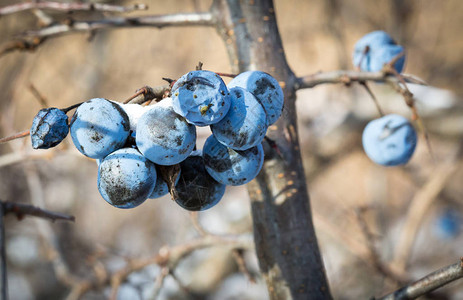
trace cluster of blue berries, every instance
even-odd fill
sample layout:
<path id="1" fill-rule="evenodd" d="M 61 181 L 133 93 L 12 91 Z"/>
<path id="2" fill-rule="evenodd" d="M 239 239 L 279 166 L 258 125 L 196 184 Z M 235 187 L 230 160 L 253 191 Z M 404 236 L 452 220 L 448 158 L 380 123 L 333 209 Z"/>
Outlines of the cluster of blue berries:
<path id="1" fill-rule="evenodd" d="M 34 148 L 46 149 L 57 145 L 70 132 L 74 145 L 85 156 L 96 159 L 98 166 L 98 188 L 101 195 L 109 204 L 119 208 L 134 208 L 150 198 L 158 198 L 170 192 L 174 200 L 182 207 L 188 210 L 205 210 L 217 204 L 224 194 L 226 185 L 242 185 L 254 179 L 262 168 L 264 157 L 262 143 L 268 127 L 280 117 L 283 109 L 283 92 L 276 79 L 264 72 L 250 71 L 239 74 L 227 86 L 219 75 L 211 71 L 199 70 L 186 73 L 173 84 L 170 96 L 153 105 L 122 104 L 101 98 L 95 98 L 79 105 L 69 123 L 65 111 L 54 108 L 42 109 L 34 119 L 30 133 Z M 206 141 L 202 151 L 196 151 L 196 126 L 210 126 L 212 134 Z"/>
<path id="2" fill-rule="evenodd" d="M 378 164 L 386 166 L 392 166 L 401 165 L 407 163 L 414 153 L 417 141 L 417 135 L 415 129 L 407 119 L 402 116 L 394 114 L 390 114 L 377 119 L 373 120 L 367 124 L 363 132 L 362 139 L 363 147 L 368 157 L 373 161 Z M 385 64 L 395 61 L 392 67 L 399 73 L 402 71 L 405 61 L 404 48 L 396 43 L 385 31 L 374 31 L 363 36 L 354 46 L 353 61 L 354 66 L 358 67 L 361 71 L 377 72 L 382 70 Z"/>

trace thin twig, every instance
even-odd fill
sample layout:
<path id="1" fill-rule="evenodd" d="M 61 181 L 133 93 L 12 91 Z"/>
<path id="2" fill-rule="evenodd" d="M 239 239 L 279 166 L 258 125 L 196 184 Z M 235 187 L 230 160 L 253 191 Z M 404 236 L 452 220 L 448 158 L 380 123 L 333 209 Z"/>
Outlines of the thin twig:
<path id="1" fill-rule="evenodd" d="M 0 205 L 0 277 L 1 275 L 0 282 L 0 295 L 2 300 L 4 299 L 8 299 L 7 277 L 7 273 L 6 254 L 5 247 L 6 241 L 4 223 L 4 217 L 5 211 L 3 205 Z"/>
<path id="2" fill-rule="evenodd" d="M 359 83 L 365 88 L 365 89 L 373 101 L 381 117 L 384 116 L 384 113 L 376 97 L 372 91 L 367 83 L 368 82 L 363 81 Z"/>
<path id="3" fill-rule="evenodd" d="M 251 283 L 255 284 L 256 283 L 256 279 L 254 275 L 250 272 L 247 266 L 244 256 L 244 249 L 234 249 L 232 252 L 234 258 L 236 262 L 241 273 L 243 273 Z"/>
<path id="4" fill-rule="evenodd" d="M 404 284 L 408 279 L 403 273 L 399 274 L 390 268 L 387 264 L 383 263 L 374 244 L 375 240 L 373 234 L 368 227 L 368 225 L 364 217 L 365 208 L 360 208 L 355 211 L 357 218 L 358 223 L 361 229 L 361 230 L 365 237 L 366 243 L 370 253 L 370 258 L 373 265 L 378 272 L 387 277 L 391 279 L 396 283 L 400 284 Z"/>
<path id="5" fill-rule="evenodd" d="M 13 140 L 26 137 L 30 135 L 30 131 L 28 129 L 27 131 L 23 131 L 7 137 L 1 138 L 0 139 L 0 144 L 8 142 L 12 140 Z"/>
<path id="6" fill-rule="evenodd" d="M 461 161 L 456 161 L 453 159 L 437 167 L 423 187 L 415 194 L 408 209 L 404 225 L 396 244 L 397 246 L 395 250 L 394 265 L 399 269 L 403 270 L 405 269 L 418 231 L 425 215 L 433 202 L 445 186 L 449 178 L 453 176 L 461 164 Z"/>
<path id="7" fill-rule="evenodd" d="M 17 13 L 23 11 L 35 9 L 46 9 L 63 12 L 82 11 L 92 11 L 113 12 L 122 13 L 140 10 L 144 10 L 148 9 L 148 6 L 144 4 L 137 4 L 125 6 L 113 5 L 109 4 L 97 3 L 72 2 L 68 3 L 47 1 L 34 1 L 28 2 L 14 4 L 10 5 L 0 8 L 0 16 Z"/>
<path id="8" fill-rule="evenodd" d="M 382 300 L 396 300 L 415 299 L 430 292 L 447 284 L 458 279 L 463 278 L 463 256 L 459 262 L 448 266 L 434 272 L 428 275 L 417 281 L 379 299 Z"/>
<path id="9" fill-rule="evenodd" d="M 18 219 L 22 219 L 24 216 L 28 215 L 50 220 L 54 222 L 54 221 L 58 220 L 75 221 L 75 217 L 65 214 L 50 211 L 31 205 L 6 201 L 0 201 L 0 204 L 3 208 L 3 212 L 5 215 L 9 213 L 14 213 Z"/>
<path id="10" fill-rule="evenodd" d="M 159 29 L 170 26 L 212 26 L 216 23 L 211 12 L 202 12 L 200 13 L 184 13 L 157 15 L 130 17 L 118 17 L 87 21 L 82 21 L 68 20 L 63 23 L 54 23 L 40 29 L 27 31 L 17 36 L 14 40 L 7 43 L 0 49 L 0 56 L 16 50 L 27 51 L 34 51 L 49 38 L 57 37 L 66 34 L 70 34 L 79 32 L 94 33 L 99 30 L 118 28 L 153 27 Z"/>
<path id="11" fill-rule="evenodd" d="M 156 99 L 160 100 L 165 97 L 169 93 L 171 89 L 170 85 L 165 85 L 161 86 L 153 87 L 145 86 L 137 90 L 134 95 L 133 95 L 124 101 L 122 102 L 125 104 L 129 103 L 134 104 L 142 104 L 148 101 L 150 101 Z"/>
<path id="12" fill-rule="evenodd" d="M 33 83 L 30 83 L 29 88 L 31 92 L 35 97 L 42 107 L 49 107 L 47 99 L 40 93 Z"/>
<path id="13" fill-rule="evenodd" d="M 383 82 L 388 82 L 399 83 L 399 80 L 394 76 L 388 74 L 384 72 L 371 72 L 336 70 L 338 71 L 324 72 L 320 72 L 313 74 L 297 78 L 295 84 L 295 90 L 314 87 L 321 84 L 338 84 L 340 83 L 348 85 L 354 82 L 370 81 Z M 423 81 L 418 82 L 416 79 L 409 77 L 404 76 L 404 80 L 411 83 L 423 83 Z"/>

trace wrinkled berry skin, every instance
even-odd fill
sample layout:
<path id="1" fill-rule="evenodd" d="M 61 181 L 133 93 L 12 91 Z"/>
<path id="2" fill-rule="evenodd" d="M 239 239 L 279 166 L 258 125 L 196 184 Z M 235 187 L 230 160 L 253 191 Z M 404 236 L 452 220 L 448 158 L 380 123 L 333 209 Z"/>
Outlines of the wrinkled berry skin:
<path id="1" fill-rule="evenodd" d="M 365 35 L 359 40 L 357 42 L 354 47 L 353 60 L 354 67 L 359 67 L 363 71 L 376 72 L 381 71 L 384 65 L 388 63 L 398 55 L 404 51 L 404 48 L 396 43 L 385 31 L 375 31 Z M 405 61 L 405 55 L 400 58 L 397 61 L 394 65 L 395 70 L 400 73 L 403 69 Z M 367 53 L 364 52 L 367 46 L 369 49 Z"/>
<path id="2" fill-rule="evenodd" d="M 236 151 L 225 146 L 217 141 L 217 139 L 212 135 L 207 139 L 203 148 L 203 156 L 206 169 L 211 176 L 217 181 L 226 185 L 232 185 L 234 186 L 246 184 L 256 177 L 263 165 L 264 155 L 262 144 L 243 151 Z"/>
<path id="3" fill-rule="evenodd" d="M 80 105 L 75 112 L 71 121 L 70 130 L 72 139 L 77 149 L 83 154 L 91 158 L 100 159 L 105 157 L 116 150 L 122 148 L 126 142 L 130 132 L 130 126 L 128 116 L 119 104 L 102 98 L 94 98 Z"/>
<path id="4" fill-rule="evenodd" d="M 160 165 L 173 165 L 179 163 L 188 157 L 195 145 L 196 141 L 196 129 L 194 125 L 188 123 L 185 118 L 178 114 L 174 111 L 171 103 L 172 99 L 165 99 L 155 105 L 141 116 L 138 122 L 136 130 L 136 144 L 140 152 L 153 162 Z"/>
<path id="5" fill-rule="evenodd" d="M 101 195 L 109 204 L 118 208 L 133 208 L 139 205 L 145 201 L 153 191 L 157 177 L 155 165 L 148 160 L 135 149 L 131 148 L 124 148 L 116 151 L 104 158 L 99 165 L 98 176 L 98 188 Z"/>
<path id="6" fill-rule="evenodd" d="M 206 170 L 205 167 L 202 156 L 195 153 L 196 154 L 190 156 L 180 164 L 181 170 L 180 178 L 176 186 L 176 189 L 178 193 L 178 199 L 175 199 L 176 203 L 186 210 L 195 211 L 200 211 L 208 209 L 216 205 L 222 198 L 225 192 L 226 186 L 213 179 Z"/>
<path id="7" fill-rule="evenodd" d="M 225 117 L 219 122 L 210 126 L 213 133 L 217 140 L 226 146 L 235 150 L 245 150 L 260 144 L 264 138 L 267 131 L 267 126 L 266 113 L 262 106 L 257 100 L 254 95 L 240 87 L 230 88 L 231 100 L 231 106 Z"/>
<path id="8" fill-rule="evenodd" d="M 55 146 L 59 144 L 67 135 L 69 131 L 68 118 L 66 114 L 61 110 L 57 108 L 46 108 L 40 110 L 34 118 L 31 126 L 30 133 L 32 144 L 33 149 L 47 149 Z"/>
<path id="9" fill-rule="evenodd" d="M 192 71 L 184 75 L 176 81 L 172 88 L 172 92 L 173 105 L 175 112 L 186 118 L 189 123 L 199 126 L 205 126 L 219 122 L 226 114 L 230 106 L 230 94 L 225 84 L 218 74 L 210 71 L 200 70 L 198 71 Z"/>
<path id="10" fill-rule="evenodd" d="M 230 81 L 228 85 L 229 90 L 235 87 L 240 87 L 252 93 L 257 99 L 263 107 L 267 116 L 267 124 L 268 126 L 276 122 L 281 115 L 284 103 L 284 94 L 277 80 L 267 73 L 259 71 L 247 71 L 240 74 Z"/>
<path id="11" fill-rule="evenodd" d="M 369 122 L 363 132 L 362 139 L 363 147 L 366 153 L 371 160 L 378 164 L 386 166 L 392 166 L 401 165 L 407 163 L 413 154 L 417 143 L 417 135 L 415 130 L 411 123 L 405 118 L 399 115 L 391 114 Z"/>

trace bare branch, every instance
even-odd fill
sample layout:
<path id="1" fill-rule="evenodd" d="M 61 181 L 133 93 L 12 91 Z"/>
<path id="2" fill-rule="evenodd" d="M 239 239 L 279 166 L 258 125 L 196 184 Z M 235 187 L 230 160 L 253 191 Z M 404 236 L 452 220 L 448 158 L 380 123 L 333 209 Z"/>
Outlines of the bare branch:
<path id="1" fill-rule="evenodd" d="M 200 13 L 183 13 L 145 16 L 131 17 L 118 17 L 88 21 L 82 21 L 68 20 L 63 23 L 54 23 L 41 29 L 35 30 L 27 31 L 17 36 L 14 40 L 7 43 L 0 49 L 0 56 L 4 55 L 10 52 L 18 50 L 23 51 L 34 51 L 49 38 L 53 38 L 67 34 L 75 33 L 79 32 L 94 33 L 99 30 L 114 28 L 154 27 L 159 29 L 170 26 L 214 26 L 215 20 L 210 12 L 202 12 Z"/>
<path id="2" fill-rule="evenodd" d="M 463 278 L 463 256 L 459 262 L 448 266 L 434 272 L 413 283 L 398 290 L 379 299 L 382 300 L 391 300 L 414 299 L 418 297 L 426 294 L 449 283 L 458 279 Z"/>
<path id="3" fill-rule="evenodd" d="M 14 140 L 20 138 L 26 137 L 30 135 L 30 131 L 28 130 L 26 130 L 7 137 L 1 138 L 0 139 L 0 144 L 8 142 L 12 140 Z"/>
<path id="4" fill-rule="evenodd" d="M 400 80 L 395 77 L 384 72 L 371 72 L 336 70 L 338 71 L 324 72 L 320 72 L 313 74 L 297 78 L 295 85 L 295 90 L 314 87 L 321 84 L 335 84 L 340 83 L 348 85 L 354 82 L 376 81 L 383 82 L 392 82 L 397 84 Z M 403 75 L 404 80 L 410 83 L 423 84 L 425 81 L 418 80 L 414 77 L 406 75 Z"/>
<path id="5" fill-rule="evenodd" d="M 79 11 L 92 11 L 115 12 L 121 13 L 134 11 L 139 10 L 144 10 L 148 9 L 148 6 L 144 4 L 136 4 L 127 6 L 123 6 L 100 3 L 89 3 L 75 2 L 67 3 L 47 1 L 34 1 L 30 2 L 18 3 L 0 8 L 0 16 L 16 13 L 23 11 L 35 9 L 46 9 L 64 12 Z"/>
<path id="6" fill-rule="evenodd" d="M 0 201 L 1 205 L 3 209 L 3 214 L 5 215 L 9 213 L 14 213 L 18 219 L 22 219 L 26 215 L 28 215 L 46 219 L 48 219 L 54 222 L 54 221 L 58 220 L 75 221 L 75 218 L 76 217 L 60 213 L 50 211 L 42 209 L 32 205 L 17 203 L 6 201 Z"/>
<path id="7" fill-rule="evenodd" d="M 146 102 L 151 100 L 158 99 L 160 100 L 166 96 L 167 96 L 171 89 L 171 85 L 162 85 L 164 86 L 159 86 L 152 88 L 154 87 L 145 86 L 140 89 L 137 90 L 134 95 L 133 95 L 124 101 L 123 102 L 124 104 L 128 103 L 135 104 L 142 104 Z"/>
<path id="8" fill-rule="evenodd" d="M 146 258 L 129 259 L 127 265 L 121 269 L 112 273 L 108 276 L 106 281 L 97 285 L 92 278 L 79 281 L 79 288 L 73 288 L 74 295 L 77 299 L 88 291 L 94 289 L 98 289 L 103 284 L 111 284 L 112 288 L 111 296 L 115 297 L 119 287 L 126 279 L 129 275 L 150 265 L 156 264 L 168 270 L 173 270 L 181 260 L 196 250 L 212 247 L 229 247 L 231 250 L 236 249 L 249 249 L 253 248 L 253 242 L 251 238 L 247 236 L 215 236 L 209 235 L 187 242 L 187 243 L 171 247 L 166 246 L 160 249 L 158 253 L 153 256 Z"/>

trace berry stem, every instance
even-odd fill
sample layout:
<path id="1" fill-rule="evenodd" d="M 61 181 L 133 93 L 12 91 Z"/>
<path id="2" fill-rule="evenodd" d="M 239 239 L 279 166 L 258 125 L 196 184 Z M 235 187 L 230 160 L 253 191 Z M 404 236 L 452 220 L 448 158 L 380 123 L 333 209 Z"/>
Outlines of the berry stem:
<path id="1" fill-rule="evenodd" d="M 365 89 L 368 93 L 373 101 L 381 117 L 385 115 L 376 97 L 368 85 L 367 82 L 363 81 L 360 82 L 360 83 Z"/>
<path id="2" fill-rule="evenodd" d="M 73 109 L 74 109 L 80 106 L 83 102 L 80 102 L 82 103 L 75 104 L 63 109 L 60 109 L 65 113 L 66 113 Z"/>
<path id="3" fill-rule="evenodd" d="M 30 131 L 28 130 L 26 131 L 20 132 L 10 136 L 6 137 L 0 139 L 0 144 L 8 142 L 12 140 L 13 140 L 25 137 L 30 135 Z"/>

